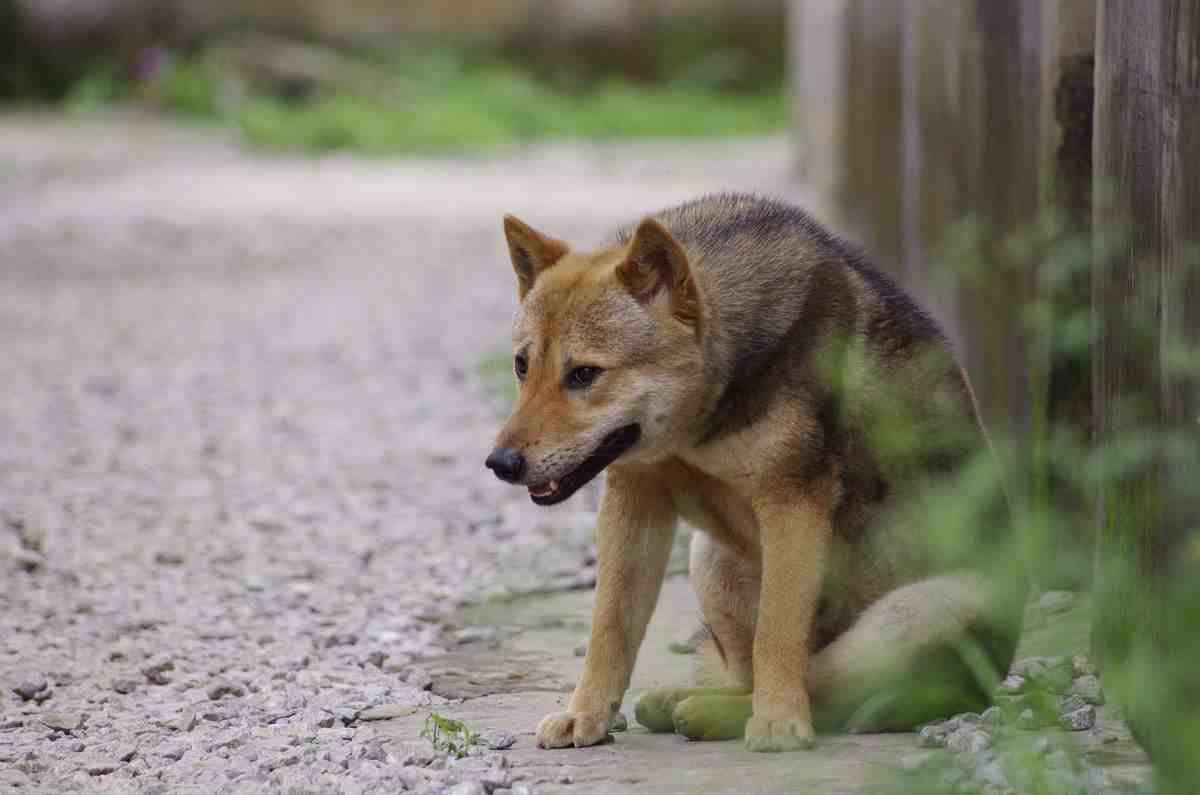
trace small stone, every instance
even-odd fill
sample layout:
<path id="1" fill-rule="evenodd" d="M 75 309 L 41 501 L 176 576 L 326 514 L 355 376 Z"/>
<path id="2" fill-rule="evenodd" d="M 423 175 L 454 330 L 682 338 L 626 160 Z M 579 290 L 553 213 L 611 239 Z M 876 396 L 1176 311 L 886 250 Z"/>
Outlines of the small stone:
<path id="1" fill-rule="evenodd" d="M 367 722 L 386 720 L 409 716 L 416 713 L 416 708 L 398 704 L 387 704 L 368 708 L 362 711 L 357 714 L 357 720 Z"/>
<path id="2" fill-rule="evenodd" d="M 162 565 L 177 566 L 184 564 L 184 556 L 178 550 L 170 549 L 156 551 L 154 558 L 155 563 Z"/>
<path id="3" fill-rule="evenodd" d="M 177 762 L 182 759 L 188 749 L 187 745 L 179 744 L 174 744 L 158 750 L 160 755 L 172 761 Z"/>
<path id="4" fill-rule="evenodd" d="M 992 740 L 991 736 L 987 732 L 969 727 L 963 727 L 952 733 L 946 737 L 946 749 L 956 753 L 977 753 L 990 747 Z"/>
<path id="5" fill-rule="evenodd" d="M 385 652 L 378 650 L 369 653 L 366 658 L 367 664 L 371 665 L 377 668 L 383 668 L 388 656 Z"/>
<path id="6" fill-rule="evenodd" d="M 196 712 L 186 708 L 177 719 L 172 723 L 172 727 L 177 731 L 185 733 L 191 732 L 199 723 L 199 718 Z"/>
<path id="7" fill-rule="evenodd" d="M 428 691 L 432 688 L 433 681 L 429 672 L 423 669 L 417 668 L 409 671 L 404 678 L 404 682 L 410 686 L 419 690 Z"/>
<path id="8" fill-rule="evenodd" d="M 511 774 L 502 766 L 496 765 L 483 774 L 480 780 L 486 790 L 494 795 L 499 791 L 504 790 L 512 783 Z"/>
<path id="9" fill-rule="evenodd" d="M 1093 728 L 1096 722 L 1096 712 L 1095 707 L 1090 704 L 1073 711 L 1059 716 L 1059 723 L 1061 727 L 1068 731 L 1084 731 Z"/>
<path id="10" fill-rule="evenodd" d="M 335 633 L 327 637 L 324 644 L 326 648 L 331 648 L 343 646 L 350 646 L 355 645 L 358 641 L 358 636 L 354 633 L 349 632 L 345 633 Z"/>
<path id="11" fill-rule="evenodd" d="M 995 727 L 1003 724 L 1003 712 L 999 706 L 992 706 L 985 710 L 980 716 L 980 721 L 983 725 Z"/>
<path id="12" fill-rule="evenodd" d="M 1046 591 L 1038 601 L 1038 606 L 1047 614 L 1052 615 L 1068 611 L 1073 607 L 1077 600 L 1076 594 L 1069 591 Z"/>
<path id="13" fill-rule="evenodd" d="M 579 657 L 585 657 L 588 650 L 588 641 L 584 640 L 575 646 L 574 651 L 574 656 Z"/>
<path id="14" fill-rule="evenodd" d="M 463 644 L 486 641 L 493 639 L 496 633 L 495 629 L 491 627 L 474 626 L 461 629 L 454 633 L 454 638 L 458 643 Z"/>
<path id="15" fill-rule="evenodd" d="M 939 723 L 927 725 L 921 728 L 919 734 L 919 742 L 922 747 L 945 747 L 948 732 L 944 725 Z"/>
<path id="16" fill-rule="evenodd" d="M 174 662 L 168 658 L 160 658 L 153 661 L 141 668 L 141 672 L 146 679 L 152 684 L 157 685 L 164 685 L 169 684 L 170 679 L 166 674 L 175 669 Z"/>
<path id="17" fill-rule="evenodd" d="M 26 573 L 33 574 L 37 573 L 45 568 L 46 562 L 45 557 L 38 553 L 23 549 L 17 549 L 12 554 L 12 560 L 18 570 Z"/>
<path id="18" fill-rule="evenodd" d="M 1105 701 L 1105 696 L 1099 680 L 1095 675 L 1089 674 L 1075 679 L 1068 692 L 1072 695 L 1077 695 L 1087 703 L 1095 705 L 1103 705 Z"/>
<path id="19" fill-rule="evenodd" d="M 1090 661 L 1086 656 L 1078 655 L 1072 658 L 1072 663 L 1073 673 L 1075 677 L 1087 676 L 1096 674 L 1096 670 Z"/>
<path id="20" fill-rule="evenodd" d="M 1018 694 L 1024 691 L 1027 681 L 1025 677 L 1019 674 L 1011 674 L 1001 681 L 997 688 L 999 692 L 1010 695 Z"/>
<path id="21" fill-rule="evenodd" d="M 24 701 L 34 700 L 39 694 L 47 690 L 49 686 L 48 682 L 44 676 L 38 674 L 22 679 L 16 686 L 11 689 Z"/>
<path id="22" fill-rule="evenodd" d="M 1034 730 L 1040 728 L 1041 723 L 1032 708 L 1025 708 L 1017 715 L 1016 724 L 1018 728 L 1026 730 Z"/>
<path id="23" fill-rule="evenodd" d="M 227 696 L 242 697 L 245 693 L 244 688 L 237 684 L 226 681 L 220 681 L 208 688 L 207 693 L 207 697 L 213 701 L 218 701 Z"/>
<path id="24" fill-rule="evenodd" d="M 138 688 L 139 681 L 129 678 L 114 678 L 111 683 L 112 689 L 119 694 L 128 694 L 133 693 Z"/>
<path id="25" fill-rule="evenodd" d="M 41 722 L 46 726 L 56 731 L 63 732 L 70 732 L 80 729 L 86 721 L 86 715 L 75 713 L 47 713 L 40 718 Z"/>
<path id="26" fill-rule="evenodd" d="M 99 758 L 89 761 L 85 768 L 88 774 L 93 777 L 105 776 L 115 772 L 120 766 L 118 762 L 112 759 Z"/>
<path id="27" fill-rule="evenodd" d="M 487 795 L 487 791 L 482 783 L 478 781 L 467 781 L 445 790 L 447 795 Z"/>
<path id="28" fill-rule="evenodd" d="M 612 724 L 610 727 L 610 731 L 615 732 L 623 732 L 628 730 L 628 721 L 623 712 L 618 711 L 613 718 Z"/>
<path id="29" fill-rule="evenodd" d="M 573 769 L 564 766 L 559 772 L 556 778 L 556 782 L 562 784 L 572 784 L 574 781 Z"/>
<path id="30" fill-rule="evenodd" d="M 481 739 L 487 749 L 498 751 L 510 748 L 516 743 L 516 736 L 510 733 L 498 730 L 489 730 L 481 733 Z"/>

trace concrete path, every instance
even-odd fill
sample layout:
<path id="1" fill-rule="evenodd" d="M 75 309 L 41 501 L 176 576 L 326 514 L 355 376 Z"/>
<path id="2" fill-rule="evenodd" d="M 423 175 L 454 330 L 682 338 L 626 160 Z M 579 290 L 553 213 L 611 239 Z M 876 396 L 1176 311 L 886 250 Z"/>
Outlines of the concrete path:
<path id="1" fill-rule="evenodd" d="M 546 792 L 691 794 L 701 792 L 771 793 L 856 793 L 895 777 L 903 758 L 921 751 L 915 733 L 822 736 L 813 751 L 774 755 L 750 754 L 737 742 L 694 743 L 672 734 L 650 734 L 632 720 L 634 702 L 646 689 L 693 684 L 699 659 L 667 650 L 671 641 L 686 635 L 700 620 L 699 609 L 687 578 L 678 574 L 667 581 L 647 634 L 622 711 L 630 718 L 630 731 L 614 734 L 614 743 L 585 749 L 541 750 L 535 746 L 534 729 L 543 715 L 563 708 L 582 670 L 583 658 L 576 652 L 590 625 L 593 592 L 587 591 L 470 607 L 455 618 L 466 627 L 494 627 L 495 636 L 465 645 L 430 664 L 433 692 L 462 702 L 438 711 L 477 730 L 497 730 L 514 734 L 517 741 L 507 756 L 515 774 Z M 1149 762 L 1118 719 L 1101 708 L 1100 729 L 1087 736 L 1050 731 L 1062 741 L 1079 745 L 1090 763 L 1104 767 L 1114 782 L 1131 785 L 1148 780 Z M 1085 654 L 1087 642 L 1086 603 L 1053 618 L 1027 632 L 1017 657 Z M 418 743 L 426 712 L 422 711 L 379 725 L 400 750 Z"/>

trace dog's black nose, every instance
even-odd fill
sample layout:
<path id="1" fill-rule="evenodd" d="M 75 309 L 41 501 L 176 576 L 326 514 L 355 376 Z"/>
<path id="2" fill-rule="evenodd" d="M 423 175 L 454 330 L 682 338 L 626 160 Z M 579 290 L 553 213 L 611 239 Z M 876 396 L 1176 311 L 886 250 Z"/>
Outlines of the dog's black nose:
<path id="1" fill-rule="evenodd" d="M 493 471 L 499 478 L 508 482 L 518 482 L 524 473 L 526 463 L 523 454 L 518 450 L 511 448 L 496 448 L 486 459 L 485 466 Z"/>

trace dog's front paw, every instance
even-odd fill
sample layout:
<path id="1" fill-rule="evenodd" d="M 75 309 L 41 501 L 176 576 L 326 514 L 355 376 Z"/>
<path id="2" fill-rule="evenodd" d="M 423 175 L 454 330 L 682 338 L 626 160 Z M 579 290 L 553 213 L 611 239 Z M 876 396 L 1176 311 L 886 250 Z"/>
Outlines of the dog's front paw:
<path id="1" fill-rule="evenodd" d="M 541 720 L 536 731 L 538 747 L 545 748 L 584 747 L 598 744 L 609 740 L 610 719 L 608 713 L 594 712 L 561 712 L 548 715 Z"/>
<path id="2" fill-rule="evenodd" d="M 748 750 L 756 752 L 775 752 L 799 750 L 812 748 L 815 744 L 814 732 L 810 720 L 798 717 L 769 719 L 753 715 L 745 727 L 745 745 Z"/>

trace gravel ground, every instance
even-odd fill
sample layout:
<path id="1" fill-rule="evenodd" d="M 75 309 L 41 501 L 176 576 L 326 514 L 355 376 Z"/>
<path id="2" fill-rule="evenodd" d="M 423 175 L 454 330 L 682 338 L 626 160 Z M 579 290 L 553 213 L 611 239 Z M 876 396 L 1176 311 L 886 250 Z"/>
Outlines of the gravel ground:
<path id="1" fill-rule="evenodd" d="M 371 727 L 374 719 L 439 703 L 420 662 L 464 639 L 445 632 L 439 618 L 465 600 L 494 591 L 587 583 L 594 489 L 559 510 L 536 510 L 523 495 L 489 478 L 481 465 L 503 410 L 478 371 L 482 358 L 504 348 L 515 295 L 498 220 L 508 210 L 569 239 L 595 242 L 610 224 L 704 191 L 730 186 L 786 193 L 787 147 L 780 141 L 679 146 L 548 146 L 497 158 L 378 162 L 251 157 L 217 136 L 130 118 L 74 120 L 0 116 L 0 640 L 0 791 L 23 787 L 53 792 L 364 792 L 383 787 L 471 793 L 529 789 L 507 776 L 503 754 L 490 749 L 459 763 L 417 748 L 405 759 L 387 752 Z"/>

